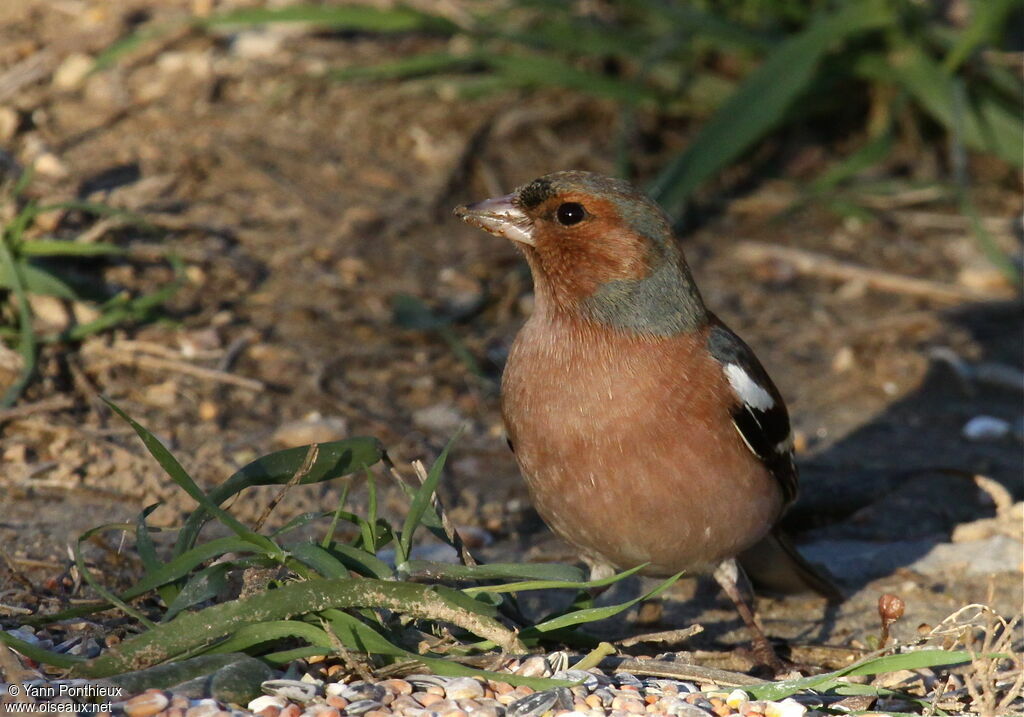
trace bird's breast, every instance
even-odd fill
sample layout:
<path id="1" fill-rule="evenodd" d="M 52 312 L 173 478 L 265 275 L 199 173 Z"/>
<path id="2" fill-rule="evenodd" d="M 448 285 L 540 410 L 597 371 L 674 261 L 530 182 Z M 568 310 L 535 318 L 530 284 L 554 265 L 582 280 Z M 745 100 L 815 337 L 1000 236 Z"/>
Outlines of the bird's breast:
<path id="1" fill-rule="evenodd" d="M 656 574 L 698 568 L 736 554 L 765 534 L 778 514 L 782 498 L 773 478 L 743 444 L 732 425 L 728 389 L 720 366 L 704 351 L 704 333 L 696 332 L 670 337 L 650 337 L 536 316 L 525 325 L 514 343 L 502 380 L 502 410 L 508 434 L 538 512 L 553 530 L 592 556 L 623 568 L 650 561 Z"/>

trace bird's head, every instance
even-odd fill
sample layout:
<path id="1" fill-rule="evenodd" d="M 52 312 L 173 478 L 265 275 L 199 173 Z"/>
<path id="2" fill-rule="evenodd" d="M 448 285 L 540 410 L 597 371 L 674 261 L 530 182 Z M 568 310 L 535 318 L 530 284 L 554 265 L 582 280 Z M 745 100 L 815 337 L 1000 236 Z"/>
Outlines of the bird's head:
<path id="1" fill-rule="evenodd" d="M 706 311 L 673 234 L 669 220 L 657 204 L 626 181 L 583 171 L 562 171 L 540 177 L 510 194 L 454 209 L 456 216 L 492 234 L 510 239 L 524 251 L 534 277 L 538 311 L 559 311 L 624 330 L 655 335 L 669 335 L 698 328 L 706 321 Z"/>

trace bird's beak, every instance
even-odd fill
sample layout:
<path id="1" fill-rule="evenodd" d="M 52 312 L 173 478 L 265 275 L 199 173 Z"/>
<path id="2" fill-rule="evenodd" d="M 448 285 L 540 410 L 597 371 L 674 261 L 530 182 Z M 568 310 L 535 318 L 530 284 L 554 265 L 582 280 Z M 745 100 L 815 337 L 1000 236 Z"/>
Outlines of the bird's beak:
<path id="1" fill-rule="evenodd" d="M 476 226 L 494 235 L 503 237 L 524 244 L 533 246 L 533 224 L 530 218 L 513 203 L 514 193 L 486 200 L 469 205 L 462 205 L 455 208 L 454 214 L 471 225 Z"/>

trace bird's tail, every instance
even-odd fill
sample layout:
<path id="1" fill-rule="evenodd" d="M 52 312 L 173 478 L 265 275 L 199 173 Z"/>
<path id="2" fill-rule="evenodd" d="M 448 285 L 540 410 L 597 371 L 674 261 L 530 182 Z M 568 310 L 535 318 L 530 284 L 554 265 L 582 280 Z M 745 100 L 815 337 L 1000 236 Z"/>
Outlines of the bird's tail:
<path id="1" fill-rule="evenodd" d="M 755 586 L 774 592 L 789 594 L 812 590 L 827 598 L 831 602 L 842 602 L 844 597 L 840 590 L 828 576 L 805 559 L 797 550 L 790 539 L 780 529 L 776 528 L 759 542 L 740 555 L 738 559 L 744 570 Z"/>

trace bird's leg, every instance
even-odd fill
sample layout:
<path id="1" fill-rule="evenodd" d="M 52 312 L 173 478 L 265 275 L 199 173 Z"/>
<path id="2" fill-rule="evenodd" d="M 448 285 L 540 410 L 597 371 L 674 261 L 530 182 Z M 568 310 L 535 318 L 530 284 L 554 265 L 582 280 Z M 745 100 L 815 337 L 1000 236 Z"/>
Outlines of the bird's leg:
<path id="1" fill-rule="evenodd" d="M 745 575 L 735 559 L 729 559 L 719 564 L 714 571 L 713 575 L 716 581 L 734 604 L 736 609 L 751 635 L 754 656 L 778 674 L 786 669 L 764 632 L 754 609 L 753 592 Z"/>

